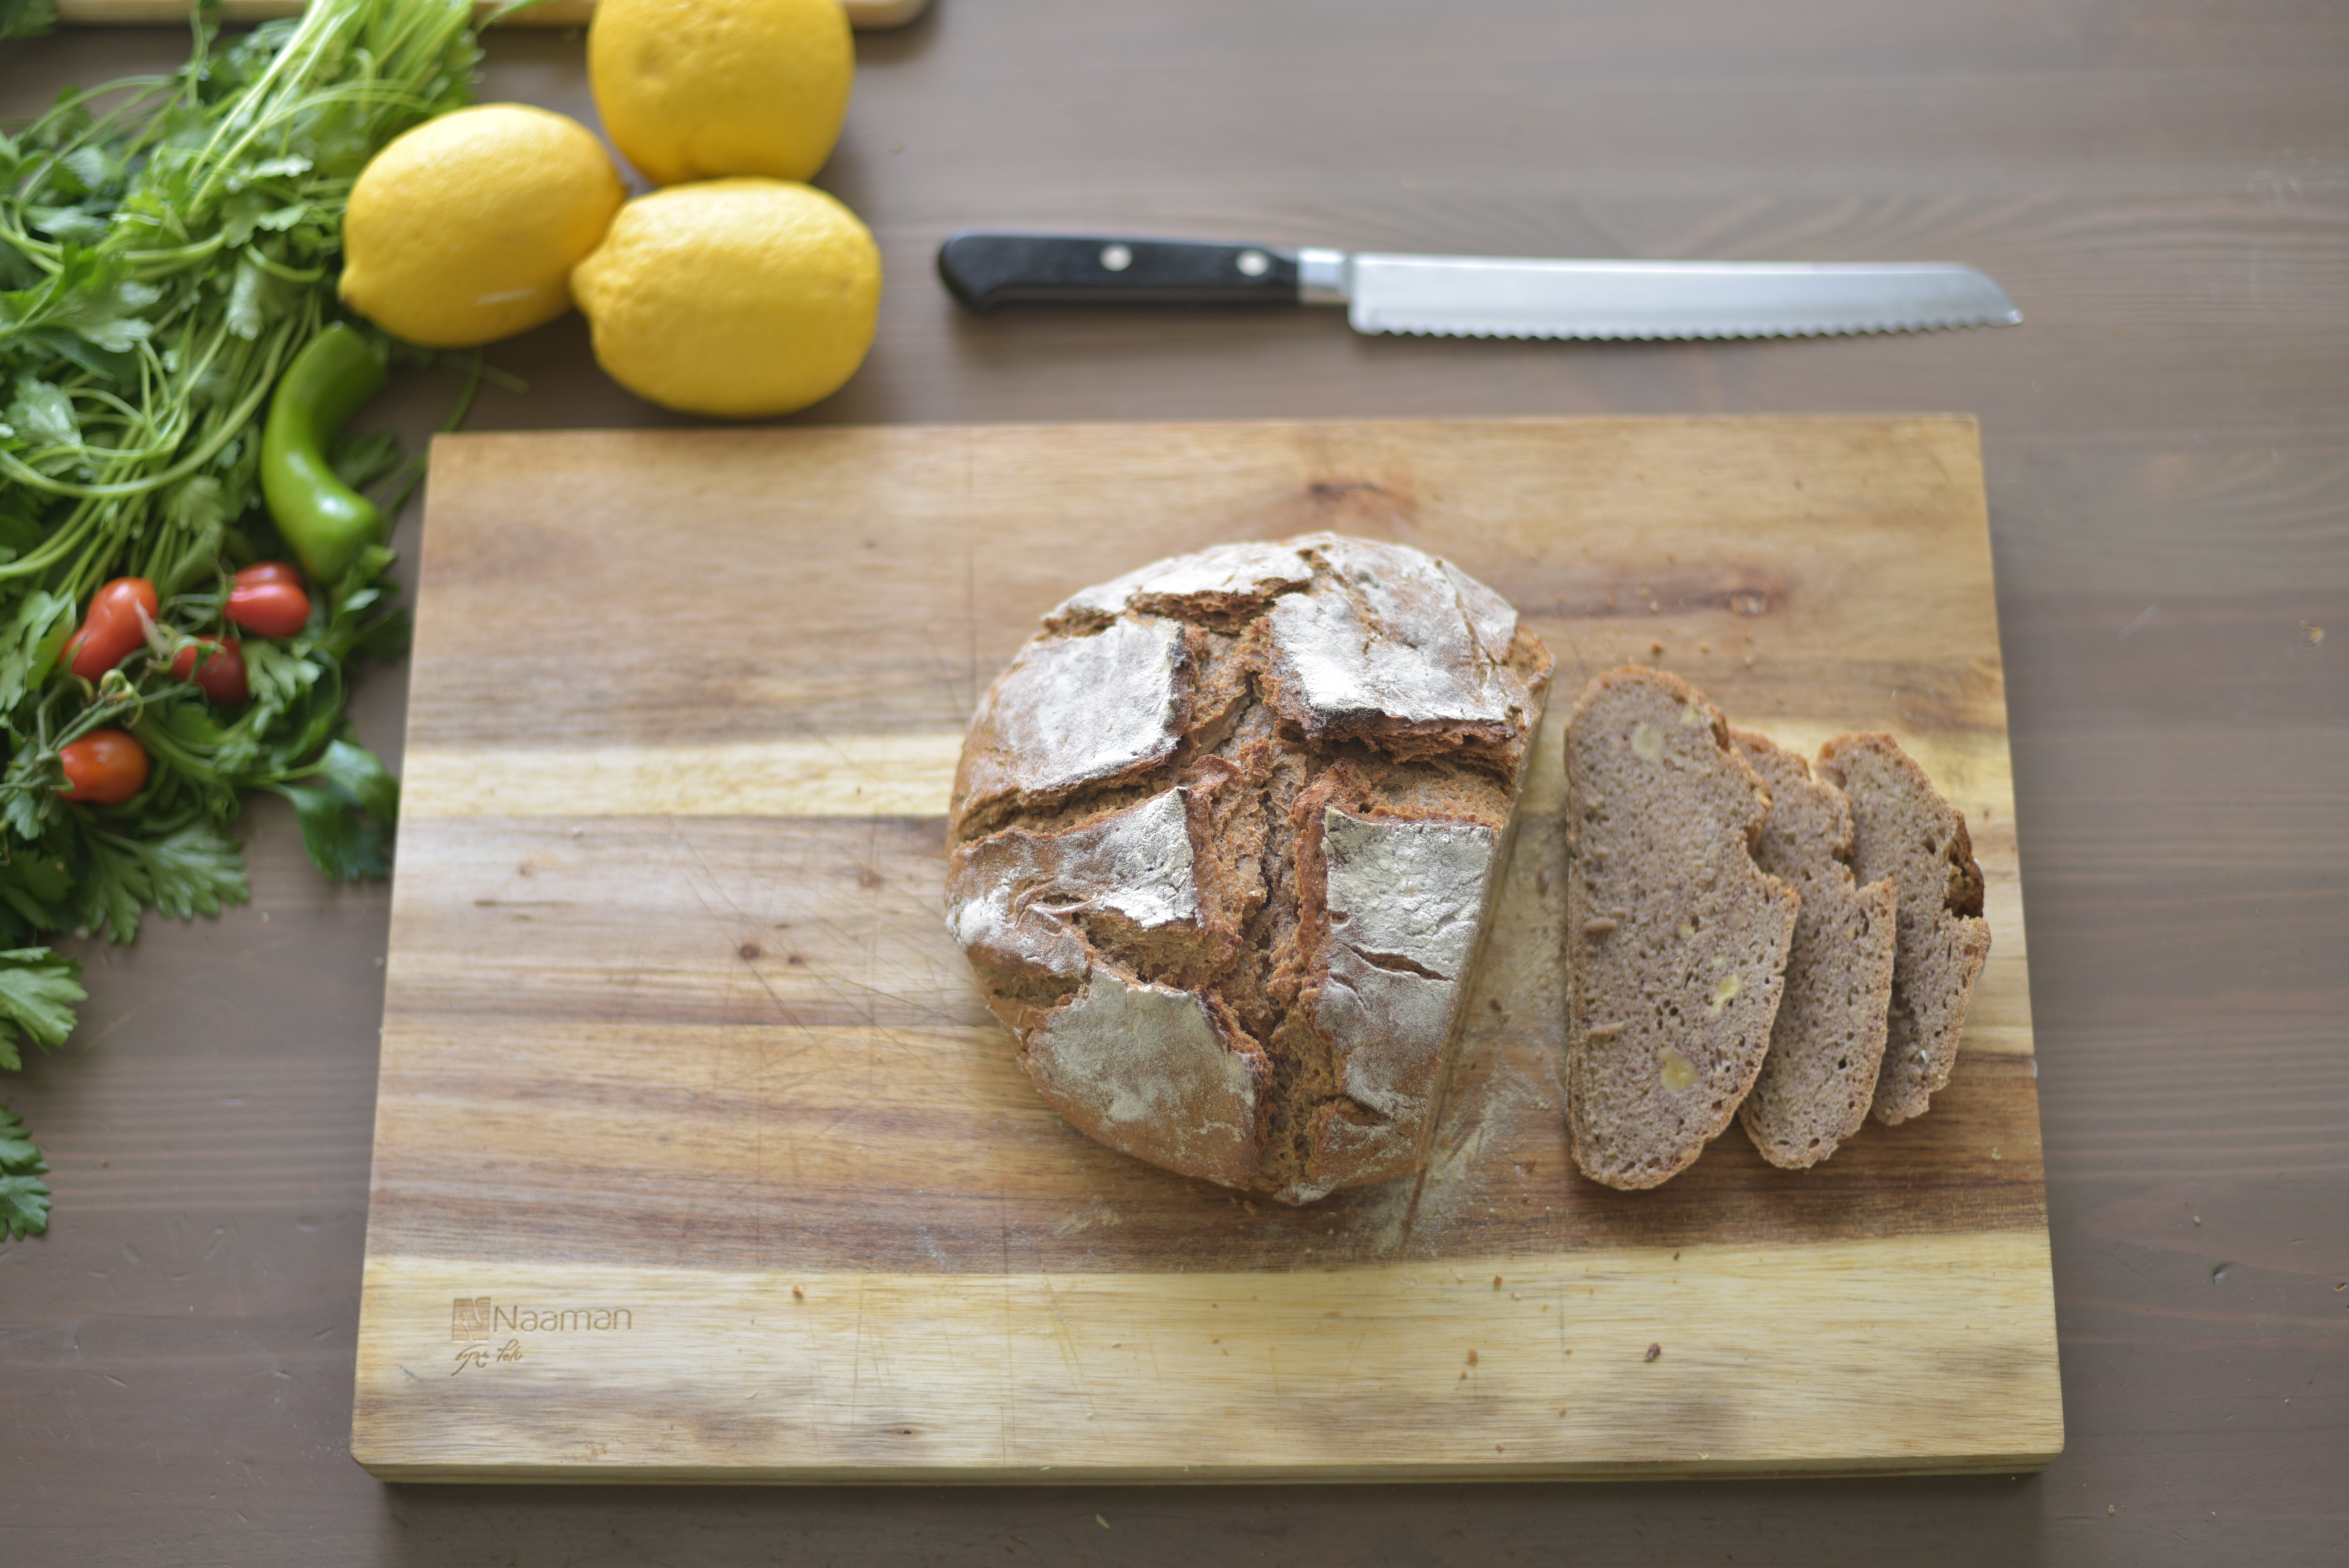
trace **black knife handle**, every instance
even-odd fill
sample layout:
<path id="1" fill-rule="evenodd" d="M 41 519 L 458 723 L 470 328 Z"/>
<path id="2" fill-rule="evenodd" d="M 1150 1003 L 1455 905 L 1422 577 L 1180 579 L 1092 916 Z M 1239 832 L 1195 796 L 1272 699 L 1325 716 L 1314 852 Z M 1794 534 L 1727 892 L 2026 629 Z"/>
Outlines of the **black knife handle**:
<path id="1" fill-rule="evenodd" d="M 951 236 L 940 248 L 936 263 L 941 279 L 958 302 L 979 313 L 1011 303 L 1184 304 L 1296 304 L 1299 296 L 1296 256 L 1268 246 L 1231 243 L 964 232 Z"/>

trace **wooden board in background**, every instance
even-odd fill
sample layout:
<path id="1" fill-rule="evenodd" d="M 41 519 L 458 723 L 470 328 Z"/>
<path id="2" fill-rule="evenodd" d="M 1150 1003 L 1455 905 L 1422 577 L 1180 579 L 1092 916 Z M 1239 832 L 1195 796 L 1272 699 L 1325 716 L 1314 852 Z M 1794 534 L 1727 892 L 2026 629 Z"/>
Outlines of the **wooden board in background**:
<path id="1" fill-rule="evenodd" d="M 1393 1479 L 2014 1469 L 2042 1464 L 2063 1442 L 2023 923 L 1994 598 L 1974 427 L 1963 418 L 1818 418 L 766 430 L 451 437 L 436 443 L 425 533 L 354 1423 L 357 1457 L 388 1479 L 761 1480 Z M 1328 526 L 1441 552 L 1509 596 L 1558 655 L 1561 681 L 1429 1175 L 1294 1211 L 1144 1168 L 1072 1133 L 1038 1102 L 940 923 L 944 807 L 961 729 L 979 689 L 1066 593 L 1180 550 Z M 1920 1120 L 1863 1133 L 1816 1171 L 1775 1171 L 1733 1130 L 1664 1189 L 1619 1194 L 1571 1175 L 1560 1115 L 1560 717 L 1583 677 L 1629 657 L 1667 665 L 1701 684 L 1738 723 L 1806 744 L 1847 727 L 1893 729 L 1969 814 L 1996 934 L 1953 1081 Z"/>
<path id="2" fill-rule="evenodd" d="M 57 19 L 67 25 L 121 26 L 184 24 L 190 12 L 185 0 L 57 0 Z M 861 30 L 886 29 L 907 25 L 926 11 L 931 0 L 842 0 L 853 26 Z M 551 0 L 506 19 L 499 25 L 547 27 L 585 26 L 592 18 L 595 0 Z M 221 0 L 222 19 L 230 24 L 245 25 L 300 13 L 305 0 Z M 485 1 L 475 8 L 484 19 L 499 7 Z"/>

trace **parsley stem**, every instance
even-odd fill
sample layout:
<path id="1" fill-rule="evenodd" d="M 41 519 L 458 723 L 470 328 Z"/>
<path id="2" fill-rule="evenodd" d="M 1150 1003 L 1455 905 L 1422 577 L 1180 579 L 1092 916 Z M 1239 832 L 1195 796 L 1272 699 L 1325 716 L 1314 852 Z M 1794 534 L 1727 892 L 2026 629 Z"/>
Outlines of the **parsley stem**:
<path id="1" fill-rule="evenodd" d="M 256 380 L 231 418 L 219 421 L 215 431 L 195 451 L 170 468 L 140 480 L 102 485 L 74 485 L 56 480 L 18 460 L 13 454 L 0 450 L 0 472 L 27 486 L 57 496 L 92 499 L 148 494 L 198 470 L 242 431 L 273 388 L 287 340 L 296 323 L 284 323 L 272 334 L 267 373 Z M 0 566 L 0 579 L 26 574 L 28 558 Z"/>

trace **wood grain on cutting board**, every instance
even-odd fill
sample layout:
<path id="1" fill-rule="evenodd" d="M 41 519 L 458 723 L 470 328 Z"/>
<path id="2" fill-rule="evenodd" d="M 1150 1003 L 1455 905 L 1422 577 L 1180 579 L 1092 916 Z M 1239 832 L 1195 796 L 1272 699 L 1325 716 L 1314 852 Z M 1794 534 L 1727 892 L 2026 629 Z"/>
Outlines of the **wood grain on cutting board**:
<path id="1" fill-rule="evenodd" d="M 190 10 L 185 0 L 56 0 L 58 20 L 68 25 L 166 25 L 185 23 Z M 859 29 L 874 30 L 905 26 L 921 15 L 931 0 L 842 0 L 851 24 Z M 551 0 L 502 20 L 502 26 L 582 26 L 593 17 L 594 0 Z M 221 0 L 222 20 L 241 26 L 300 13 L 305 0 Z M 485 19 L 498 8 L 494 3 L 477 5 L 477 14 Z"/>
<path id="2" fill-rule="evenodd" d="M 454 437 L 436 443 L 425 532 L 353 1435 L 361 1462 L 393 1479 L 753 1480 L 1392 1479 L 2021 1468 L 2062 1446 L 2024 940 L 1989 545 L 1972 422 L 1926 418 L 764 430 Z M 1445 555 L 1509 596 L 1558 656 L 1561 683 L 1428 1176 L 1295 1210 L 1171 1176 L 1092 1145 L 1040 1106 L 942 926 L 943 813 L 961 729 L 978 694 L 1049 607 L 1077 587 L 1206 543 L 1328 528 L 1407 542 Z M 1740 723 L 1806 746 L 1849 727 L 1893 730 L 1965 810 L 1986 874 L 1995 941 L 1952 1083 L 1917 1122 L 1867 1130 L 1812 1172 L 1768 1168 L 1734 1129 L 1664 1189 L 1619 1194 L 1572 1175 L 1561 1123 L 1561 717 L 1584 677 L 1631 657 L 1689 676 Z"/>

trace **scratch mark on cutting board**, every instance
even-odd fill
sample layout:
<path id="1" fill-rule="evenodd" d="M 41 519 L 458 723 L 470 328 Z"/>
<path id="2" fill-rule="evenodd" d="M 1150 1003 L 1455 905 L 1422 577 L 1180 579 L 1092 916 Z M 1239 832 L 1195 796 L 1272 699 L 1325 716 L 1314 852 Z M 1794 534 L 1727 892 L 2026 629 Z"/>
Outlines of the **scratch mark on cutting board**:
<path id="1" fill-rule="evenodd" d="M 1009 1230 L 1008 1213 L 1008 1193 L 999 1188 L 997 1194 L 1000 1254 L 1000 1276 L 1003 1282 L 1004 1315 L 1003 1391 L 998 1402 L 999 1420 L 999 1458 L 1009 1463 L 1016 1448 L 1017 1338 L 1017 1315 L 1009 1258 Z"/>
<path id="2" fill-rule="evenodd" d="M 882 1031 L 880 1009 L 874 998 L 879 992 L 878 977 L 883 966 L 880 952 L 881 938 L 877 922 L 867 923 L 864 943 L 866 969 L 864 1018 L 868 1032 L 868 1047 L 865 1054 L 866 1088 L 877 1104 L 885 1092 L 880 1042 L 873 1037 Z M 876 890 L 885 884 L 878 872 L 879 818 L 875 817 L 869 821 L 867 843 L 859 882 L 870 877 L 870 885 Z"/>
<path id="3" fill-rule="evenodd" d="M 854 1430 L 858 1417 L 862 1371 L 864 1356 L 866 1296 L 870 1275 L 860 1274 L 858 1282 L 852 1349 L 852 1385 L 849 1414 L 851 1429 Z"/>
<path id="4" fill-rule="evenodd" d="M 1362 1346 L 1375 1330 L 1375 1325 L 1366 1326 L 1355 1338 L 1350 1347 L 1349 1357 L 1336 1380 L 1336 1387 L 1342 1387 L 1346 1383 Z"/>
<path id="5" fill-rule="evenodd" d="M 1048 1306 L 1054 1323 L 1056 1339 L 1061 1347 L 1063 1358 L 1076 1377 L 1078 1387 L 1086 1403 L 1089 1414 L 1097 1418 L 1098 1409 L 1076 1348 L 1073 1332 L 1053 1289 L 1049 1274 L 1040 1275 Z"/>

